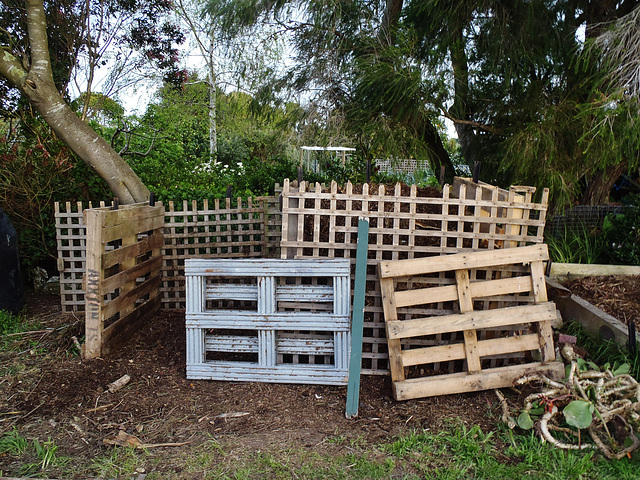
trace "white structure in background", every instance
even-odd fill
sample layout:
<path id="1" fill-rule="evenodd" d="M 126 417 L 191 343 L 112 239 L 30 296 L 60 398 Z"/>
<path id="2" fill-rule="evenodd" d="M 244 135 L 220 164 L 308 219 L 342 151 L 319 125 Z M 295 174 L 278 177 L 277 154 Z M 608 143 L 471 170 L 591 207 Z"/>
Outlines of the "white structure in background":
<path id="1" fill-rule="evenodd" d="M 335 152 L 336 159 L 339 159 L 343 167 L 344 166 L 348 157 L 350 157 L 356 150 L 355 148 L 347 147 L 330 147 L 308 146 L 301 146 L 300 165 L 318 174 L 319 169 L 318 158 L 311 152 Z"/>

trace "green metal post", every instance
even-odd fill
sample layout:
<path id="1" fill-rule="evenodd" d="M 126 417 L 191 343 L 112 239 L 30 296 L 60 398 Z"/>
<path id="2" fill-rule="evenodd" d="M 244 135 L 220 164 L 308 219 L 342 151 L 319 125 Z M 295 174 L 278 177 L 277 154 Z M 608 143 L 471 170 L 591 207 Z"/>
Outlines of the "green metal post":
<path id="1" fill-rule="evenodd" d="M 358 415 L 360 379 L 362 356 L 363 328 L 364 320 L 364 310 L 366 287 L 366 273 L 368 250 L 368 242 L 369 224 L 368 220 L 360 218 L 358 225 L 358 235 L 356 257 L 356 266 L 354 288 L 354 296 L 352 312 L 351 339 L 348 385 L 347 389 L 346 418 L 352 418 Z"/>

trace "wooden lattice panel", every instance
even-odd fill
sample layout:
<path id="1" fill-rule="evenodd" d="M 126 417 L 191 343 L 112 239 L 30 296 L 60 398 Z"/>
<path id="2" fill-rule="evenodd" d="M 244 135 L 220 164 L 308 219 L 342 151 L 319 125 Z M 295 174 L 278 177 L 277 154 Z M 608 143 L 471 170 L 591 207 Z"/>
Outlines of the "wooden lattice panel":
<path id="1" fill-rule="evenodd" d="M 418 258 L 469 251 L 488 250 L 542 243 L 549 191 L 544 188 L 539 203 L 533 201 L 534 187 L 513 187 L 509 190 L 502 190 L 485 184 L 468 188 L 472 183 L 458 178 L 452 188 L 445 184 L 441 195 L 429 197 L 419 195 L 417 187 L 386 187 L 382 185 L 372 189 L 365 183 L 359 192 L 349 183 L 341 192 L 334 181 L 328 190 L 318 185 L 310 192 L 305 183 L 295 188 L 286 180 L 283 187 L 282 230 L 281 252 L 283 258 L 349 258 L 354 265 L 355 259 L 358 218 L 363 217 L 370 220 L 363 354 L 363 373 L 388 374 L 388 355 L 380 287 L 376 268 L 380 261 Z M 437 284 L 452 283 L 442 275 L 429 281 Z M 433 307 L 443 314 L 449 307 L 442 302 Z"/>
<path id="2" fill-rule="evenodd" d="M 58 260 L 57 265 L 60 277 L 60 289 L 62 312 L 84 311 L 85 302 L 82 281 L 85 272 L 86 252 L 86 230 L 83 218 L 83 212 L 84 208 L 92 208 L 91 202 L 85 207 L 82 202 L 73 203 L 69 202 L 64 203 L 54 202 Z M 100 207 L 104 207 L 106 202 L 100 202 Z"/>
<path id="3" fill-rule="evenodd" d="M 400 400 L 511 386 L 516 379 L 526 374 L 540 371 L 553 378 L 563 378 L 564 364 L 555 361 L 551 322 L 557 317 L 555 303 L 547 301 L 543 262 L 549 260 L 546 244 L 526 247 L 399 261 L 381 262 L 379 268 L 394 396 Z M 495 357 L 515 353 L 524 354 L 517 363 L 495 368 L 490 361 Z M 483 310 L 481 300 L 499 298 L 503 303 L 508 296 L 513 296 L 513 306 Z M 504 278 L 500 274 L 481 275 L 477 272 L 495 272 L 502 267 L 527 265 L 522 273 Z M 453 302 L 457 313 L 433 316 L 433 306 L 445 302 Z M 432 285 L 428 278 L 440 278 L 442 272 L 454 281 L 448 285 Z M 434 367 L 443 362 L 453 365 L 455 372 L 443 373 Z M 397 312 L 406 308 L 412 313 L 404 318 Z M 488 330 L 492 335 L 481 335 Z"/>
<path id="4" fill-rule="evenodd" d="M 268 259 L 218 260 L 187 259 L 185 263 L 187 294 L 186 324 L 187 332 L 187 379 L 231 380 L 315 384 L 347 384 L 348 375 L 350 328 L 350 266 L 347 260 L 290 260 Z"/>
<path id="5" fill-rule="evenodd" d="M 250 197 L 245 203 L 238 197 L 236 206 L 232 206 L 231 199 L 220 200 L 215 199 L 211 208 L 206 198 L 200 205 L 195 201 L 190 202 L 184 201 L 180 206 L 169 201 L 165 224 L 165 245 L 163 251 L 163 282 L 161 287 L 163 308 L 170 309 L 185 309 L 184 263 L 186 258 L 260 258 L 277 256 L 280 233 L 281 218 L 276 197 L 257 197 L 256 202 Z"/>
<path id="6" fill-rule="evenodd" d="M 250 198 L 244 204 L 238 199 L 238 207 L 232 207 L 230 200 L 215 200 L 212 207 L 206 199 L 200 204 L 194 201 L 175 204 L 171 202 L 165 217 L 165 245 L 163 249 L 163 277 L 161 287 L 163 308 L 185 310 L 184 259 L 193 254 L 203 258 L 252 257 L 279 257 L 281 217 L 278 199 L 274 197 L 258 197 L 255 201 Z M 86 253 L 86 229 L 83 219 L 83 209 L 92 206 L 68 202 L 64 204 L 55 203 L 56 232 L 61 291 L 61 303 L 64 312 L 83 311 L 85 303 L 82 279 L 85 271 Z M 105 202 L 100 202 L 101 207 L 105 207 Z"/>

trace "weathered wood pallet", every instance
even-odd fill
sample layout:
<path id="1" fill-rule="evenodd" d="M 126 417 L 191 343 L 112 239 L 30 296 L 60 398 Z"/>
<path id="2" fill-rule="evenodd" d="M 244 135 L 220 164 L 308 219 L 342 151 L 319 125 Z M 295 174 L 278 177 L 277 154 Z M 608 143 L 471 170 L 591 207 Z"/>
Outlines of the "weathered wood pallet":
<path id="1" fill-rule="evenodd" d="M 564 374 L 564 364 L 555 361 L 551 322 L 557 317 L 555 305 L 547 299 L 543 262 L 548 260 L 548 248 L 544 245 L 408 260 L 380 262 L 379 269 L 394 397 L 401 400 L 511 386 L 518 377 L 533 372 L 543 372 L 550 377 L 561 378 Z M 470 271 L 492 271 L 508 265 L 527 265 L 526 269 L 520 274 L 507 278 L 497 275 L 471 280 Z M 484 305 L 478 301 L 498 296 L 504 300 L 509 295 L 513 295 L 513 306 L 483 310 L 473 309 Z M 457 313 L 435 316 L 420 311 L 430 311 L 430 306 L 441 302 L 453 302 L 457 307 Z M 493 367 L 490 361 L 493 357 L 524 352 L 525 357 L 512 365 Z M 425 280 L 449 271 L 454 283 L 436 287 Z M 457 365 L 457 371 L 439 375 L 433 367 L 440 362 L 452 362 Z M 418 338 L 433 342 L 428 346 L 413 347 L 409 340 Z M 403 317 L 399 312 L 403 309 L 413 309 L 408 319 Z M 491 338 L 482 338 L 480 332 L 488 330 L 492 332 Z M 413 284 L 406 283 L 407 278 L 413 278 Z M 524 304 L 520 304 L 521 295 L 525 298 Z M 441 338 L 434 343 L 436 334 Z"/>
<path id="2" fill-rule="evenodd" d="M 121 206 L 117 211 L 108 207 L 85 210 L 84 222 L 87 229 L 85 292 L 85 327 L 86 337 L 84 353 L 85 358 L 94 358 L 104 355 L 121 343 L 146 321 L 155 315 L 160 307 L 159 291 L 162 261 L 161 250 L 163 242 L 164 209 L 162 205 L 150 206 L 145 203 Z"/>
<path id="3" fill-rule="evenodd" d="M 346 384 L 348 379 L 350 328 L 350 266 L 348 261 L 338 259 L 304 260 L 256 259 L 186 259 L 185 266 L 187 301 L 186 317 L 187 339 L 187 379 L 200 379 L 318 384 Z"/>
<path id="4" fill-rule="evenodd" d="M 509 191 L 483 184 L 478 186 L 464 179 L 456 179 L 453 188 L 445 184 L 441 196 L 433 197 L 419 196 L 417 187 L 413 186 L 405 194 L 399 184 L 394 187 L 379 186 L 372 190 L 366 183 L 359 192 L 349 183 L 341 192 L 334 181 L 328 189 L 318 185 L 312 188 L 303 183 L 298 187 L 286 180 L 282 190 L 282 258 L 348 258 L 355 264 L 357 226 L 359 217 L 367 218 L 370 223 L 363 352 L 363 373 L 376 374 L 388 374 L 388 356 L 380 286 L 376 268 L 380 261 L 409 259 L 472 251 L 488 250 L 542 243 L 549 191 L 544 189 L 538 202 L 533 201 L 535 189 L 531 187 L 512 187 Z M 452 307 L 446 301 L 432 305 L 434 314 L 452 313 Z M 454 281 L 443 274 L 427 280 L 435 285 L 449 285 Z M 499 306 L 510 300 L 496 297 L 491 300 L 492 306 Z M 495 357 L 494 364 L 499 365 L 502 361 Z M 485 308 L 490 307 L 487 299 Z"/>

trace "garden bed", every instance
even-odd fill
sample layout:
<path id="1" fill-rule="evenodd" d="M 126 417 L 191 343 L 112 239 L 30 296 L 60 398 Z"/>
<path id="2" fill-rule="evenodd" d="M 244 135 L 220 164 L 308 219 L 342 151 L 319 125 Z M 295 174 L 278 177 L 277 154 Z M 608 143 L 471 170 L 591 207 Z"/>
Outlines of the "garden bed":
<path id="1" fill-rule="evenodd" d="M 37 440 L 42 445 L 49 440 L 57 447 L 56 456 L 67 460 L 66 466 L 51 466 L 44 472 L 31 469 L 31 474 L 56 478 L 142 478 L 136 472 L 154 479 L 205 478 L 207 470 L 233 477 L 237 465 L 261 463 L 262 473 L 255 472 L 246 478 L 293 478 L 304 469 L 300 463 L 342 458 L 343 468 L 351 468 L 365 456 L 375 465 L 385 465 L 401 476 L 418 474 L 410 464 L 386 464 L 383 447 L 398 438 L 411 439 L 415 432 L 427 432 L 435 442 L 438 434 L 449 435 L 453 427 L 458 434 L 494 435 L 498 450 L 506 452 L 510 444 L 499 439 L 501 410 L 493 391 L 469 393 L 398 402 L 393 400 L 389 377 L 363 375 L 358 418 L 345 420 L 346 387 L 186 380 L 185 372 L 185 331 L 183 314 L 163 312 L 134 336 L 128 344 L 105 359 L 79 360 L 71 337 L 83 335 L 82 319 L 62 313 L 56 296 L 27 296 L 28 319 L 39 319 L 38 333 L 15 336 L 0 352 L 0 438 L 13 431 L 30 442 Z M 103 440 L 115 437 L 120 431 L 134 435 L 147 444 L 173 443 L 185 445 L 149 448 L 144 452 L 105 445 Z M 0 472 L 4 475 L 19 475 L 26 462 L 40 462 L 32 449 L 21 456 L 0 453 Z M 130 383 L 116 393 L 107 393 L 107 385 L 126 374 L 131 377 Z M 523 459 L 510 454 L 496 459 L 510 469 Z M 523 398 L 505 389 L 510 405 L 517 409 Z M 411 457 L 436 467 L 441 456 Z M 291 474 L 279 470 L 288 461 Z M 605 292 L 612 288 L 599 284 Z M 311 472 L 303 478 L 315 478 Z"/>
<path id="2" fill-rule="evenodd" d="M 636 329 L 640 328 L 640 276 L 610 276 L 586 277 L 566 281 L 562 284 L 575 295 L 580 297 L 627 325 L 631 321 L 636 322 Z"/>

